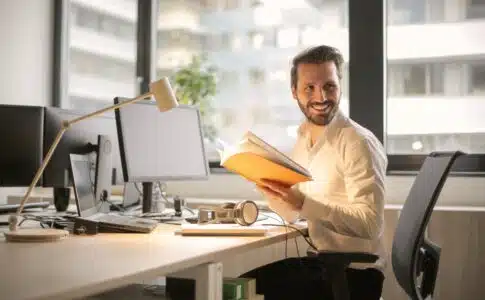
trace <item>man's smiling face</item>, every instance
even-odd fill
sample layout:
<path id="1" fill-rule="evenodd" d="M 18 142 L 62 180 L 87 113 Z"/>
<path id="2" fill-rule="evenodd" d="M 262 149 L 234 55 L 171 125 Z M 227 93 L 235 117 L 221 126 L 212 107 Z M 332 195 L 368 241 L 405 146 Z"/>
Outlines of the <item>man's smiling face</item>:
<path id="1" fill-rule="evenodd" d="M 296 99 L 301 110 L 308 120 L 315 125 L 323 126 L 329 124 L 338 110 L 341 94 L 340 82 L 336 65 L 333 61 L 328 61 L 316 64 L 310 63 L 302 63 L 297 66 L 297 79 L 296 86 L 292 87 L 293 98 Z"/>

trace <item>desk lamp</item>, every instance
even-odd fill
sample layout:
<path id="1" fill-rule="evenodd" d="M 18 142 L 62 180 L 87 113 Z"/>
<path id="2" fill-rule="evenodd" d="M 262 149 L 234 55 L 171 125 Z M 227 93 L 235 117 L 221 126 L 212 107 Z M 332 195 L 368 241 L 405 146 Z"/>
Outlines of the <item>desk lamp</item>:
<path id="1" fill-rule="evenodd" d="M 150 84 L 148 92 L 137 97 L 99 110 L 71 120 L 66 120 L 62 122 L 62 126 L 44 159 L 21 202 L 16 214 L 9 217 L 9 231 L 4 233 L 7 241 L 12 242 L 40 242 L 57 241 L 69 235 L 68 231 L 64 230 L 49 228 L 50 229 L 30 228 L 18 229 L 18 219 L 33 189 L 36 185 L 64 133 L 74 124 L 109 111 L 117 109 L 127 105 L 135 103 L 153 96 L 156 101 L 158 109 L 162 112 L 169 110 L 179 105 L 172 89 L 168 78 L 165 77 Z"/>

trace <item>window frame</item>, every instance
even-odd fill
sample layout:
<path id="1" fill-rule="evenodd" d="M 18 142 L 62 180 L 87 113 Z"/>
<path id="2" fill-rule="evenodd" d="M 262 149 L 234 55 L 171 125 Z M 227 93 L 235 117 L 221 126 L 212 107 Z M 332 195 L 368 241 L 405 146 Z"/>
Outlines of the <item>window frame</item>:
<path id="1" fill-rule="evenodd" d="M 135 72 L 133 79 L 137 80 L 139 93 L 143 93 L 148 91 L 149 83 L 155 78 L 156 48 L 156 32 L 158 16 L 158 0 L 137 0 L 137 7 L 136 46 L 137 48 Z M 52 87 L 53 95 L 53 107 L 68 107 L 69 101 L 68 93 L 69 85 L 69 70 L 70 56 L 69 52 L 71 11 L 71 0 L 54 0 L 54 25 L 53 48 L 53 70 L 53 83 Z"/>
<path id="2" fill-rule="evenodd" d="M 387 2 L 392 0 L 377 0 L 357 1 L 347 0 L 349 44 L 349 60 L 348 64 L 349 76 L 349 116 L 358 123 L 372 131 L 382 143 L 386 146 L 386 128 L 387 74 L 386 38 L 387 28 Z M 156 68 L 158 8 L 158 0 L 138 0 L 136 76 L 140 84 L 139 91 L 143 92 L 148 90 L 148 84 L 155 78 Z M 64 107 L 68 100 L 69 40 L 70 0 L 54 0 L 54 10 L 53 67 L 55 71 L 53 75 L 53 106 Z M 415 175 L 419 170 L 427 155 L 416 155 L 388 154 L 388 175 Z M 485 154 L 469 154 L 458 158 L 453 167 L 452 174 L 462 176 L 485 176 Z M 220 161 L 210 161 L 209 166 L 212 174 L 233 174 L 220 166 Z M 275 32 L 275 44 L 277 44 L 277 33 Z"/>
<path id="3" fill-rule="evenodd" d="M 386 125 L 387 77 L 387 58 L 386 54 L 387 44 L 386 38 L 387 26 L 387 0 L 368 0 L 366 1 L 349 1 L 349 110 L 349 116 L 358 123 L 372 131 L 382 143 L 386 146 Z M 387 175 L 417 175 L 427 155 L 397 154 L 387 154 L 388 160 Z M 485 176 L 485 154 L 470 154 L 461 156 L 454 163 L 451 174 L 457 176 Z M 365 94 L 360 93 L 365 90 Z"/>

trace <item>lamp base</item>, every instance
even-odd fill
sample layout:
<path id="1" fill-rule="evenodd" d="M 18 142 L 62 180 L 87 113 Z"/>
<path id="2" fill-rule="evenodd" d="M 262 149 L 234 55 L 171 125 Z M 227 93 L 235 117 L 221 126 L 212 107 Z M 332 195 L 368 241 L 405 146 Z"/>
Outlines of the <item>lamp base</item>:
<path id="1" fill-rule="evenodd" d="M 4 232 L 5 237 L 7 242 L 53 242 L 58 241 L 68 236 L 69 232 L 65 230 L 57 229 L 52 229 L 26 228 L 24 229 L 20 229 L 13 231 Z"/>

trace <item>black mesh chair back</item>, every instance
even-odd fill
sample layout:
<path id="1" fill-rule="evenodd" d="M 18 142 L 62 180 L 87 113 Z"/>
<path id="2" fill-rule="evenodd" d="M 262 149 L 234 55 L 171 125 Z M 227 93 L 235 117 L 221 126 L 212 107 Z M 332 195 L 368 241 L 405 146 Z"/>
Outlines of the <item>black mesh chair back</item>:
<path id="1" fill-rule="evenodd" d="M 400 285 L 411 299 L 424 299 L 428 296 L 433 294 L 437 273 L 441 248 L 425 238 L 425 231 L 434 207 L 451 168 L 456 158 L 464 153 L 458 152 L 434 152 L 427 157 L 414 181 L 409 194 L 401 212 L 393 241 L 392 252 L 392 265 L 395 277 Z M 421 275 L 421 282 L 417 281 Z"/>

